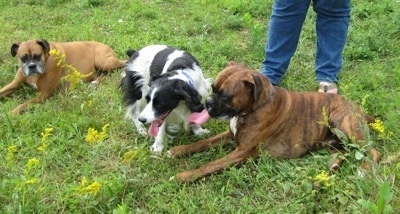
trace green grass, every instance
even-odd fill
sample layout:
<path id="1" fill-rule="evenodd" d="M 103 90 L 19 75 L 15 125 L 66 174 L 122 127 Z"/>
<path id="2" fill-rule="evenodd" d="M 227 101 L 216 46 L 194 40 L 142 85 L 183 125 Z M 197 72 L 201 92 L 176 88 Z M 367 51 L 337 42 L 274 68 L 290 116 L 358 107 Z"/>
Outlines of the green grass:
<path id="1" fill-rule="evenodd" d="M 346 156 L 347 160 L 340 172 L 330 175 L 331 187 L 315 183 L 314 178 L 327 169 L 326 164 L 332 157 L 325 151 L 320 151 L 295 160 L 282 160 L 263 155 L 257 159 L 189 184 L 168 181 L 170 177 L 181 171 L 191 169 L 228 154 L 235 145 L 203 152 L 177 159 L 152 155 L 147 151 L 153 140 L 138 135 L 132 122 L 123 119 L 125 111 L 121 93 L 118 89 L 120 70 L 104 78 L 97 89 L 89 89 L 85 83 L 72 91 L 57 94 L 43 104 L 33 106 L 23 115 L 16 116 L 8 114 L 16 106 L 37 94 L 25 86 L 12 96 L 0 100 L 0 213 L 253 213 L 390 213 L 400 209 L 399 117 L 400 113 L 400 37 L 400 16 L 399 3 L 394 0 L 384 0 L 379 2 L 354 1 L 348 43 L 345 49 L 340 88 L 343 94 L 361 104 L 370 113 L 379 117 L 384 123 L 386 133 L 394 133 L 388 138 L 380 138 L 377 133 L 371 132 L 371 140 L 391 163 L 381 164 L 362 178 L 357 176 L 358 161 L 353 152 Z M 197 0 L 189 1 L 165 0 L 144 1 L 78 0 L 30 0 L 20 1 L 13 0 L 0 2 L 2 26 L 0 33 L 0 87 L 14 79 L 18 59 L 11 57 L 9 51 L 12 43 L 37 38 L 43 38 L 54 41 L 96 40 L 109 45 L 115 49 L 120 58 L 126 58 L 125 51 L 129 48 L 137 49 L 146 45 L 163 43 L 189 50 L 198 59 L 207 77 L 214 77 L 231 60 L 238 61 L 258 70 L 262 59 L 265 40 L 265 27 L 268 22 L 272 1 Z M 298 91 L 314 91 L 317 86 L 314 82 L 314 15 L 311 10 L 306 21 L 297 52 L 283 81 L 283 87 Z M 100 131 L 105 124 L 109 124 L 107 131 L 108 138 L 100 143 L 89 144 L 84 141 L 90 127 Z M 211 119 L 205 126 L 215 134 L 227 128 L 226 121 Z M 183 134 L 168 143 L 167 148 L 201 139 Z M 40 152 L 37 147 L 43 146 L 43 133 L 46 128 L 53 128 L 52 133 L 44 141 L 48 147 Z M 28 161 L 36 158 L 40 163 L 27 165 Z M 95 194 L 91 194 L 90 190 L 96 191 L 96 184 L 100 184 L 100 190 Z M 83 177 L 88 180 L 82 185 Z"/>

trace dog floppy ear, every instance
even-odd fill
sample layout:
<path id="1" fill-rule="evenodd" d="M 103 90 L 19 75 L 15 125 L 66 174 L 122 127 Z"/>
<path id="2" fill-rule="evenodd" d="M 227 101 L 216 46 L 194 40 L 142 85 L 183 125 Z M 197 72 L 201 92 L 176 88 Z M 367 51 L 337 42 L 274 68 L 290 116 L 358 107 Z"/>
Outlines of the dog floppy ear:
<path id="1" fill-rule="evenodd" d="M 20 44 L 21 43 L 15 43 L 13 44 L 12 45 L 10 50 L 12 57 L 15 57 L 19 48 Z"/>
<path id="2" fill-rule="evenodd" d="M 182 83 L 180 80 L 175 86 L 175 93 L 181 97 L 185 102 L 187 106 L 190 110 L 192 112 L 200 112 L 204 109 L 204 105 L 201 102 L 202 97 L 200 95 L 193 87 L 186 83 Z"/>
<path id="3" fill-rule="evenodd" d="M 270 83 L 266 77 L 259 73 L 253 73 L 252 75 L 254 83 L 253 88 L 253 93 L 254 101 L 253 110 L 254 110 L 260 106 L 265 104 L 269 100 L 273 97 L 274 91 L 273 85 Z"/>
<path id="4" fill-rule="evenodd" d="M 246 86 L 247 87 L 251 90 L 253 98 L 253 101 L 256 103 L 259 99 L 259 97 L 263 89 L 262 82 L 261 78 L 259 76 L 255 75 L 251 75 L 251 77 L 252 78 L 248 77 L 243 80 Z"/>
<path id="5" fill-rule="evenodd" d="M 253 97 L 255 102 L 257 102 L 261 93 L 263 89 L 263 86 L 262 81 L 260 76 L 256 75 L 252 75 L 254 80 L 253 93 Z"/>
<path id="6" fill-rule="evenodd" d="M 43 39 L 39 39 L 35 41 L 43 48 L 44 52 L 44 53 L 48 53 L 50 50 L 50 45 L 47 40 Z"/>
<path id="7" fill-rule="evenodd" d="M 252 108 L 253 110 L 257 108 L 258 108 L 259 100 L 264 98 L 261 98 L 262 94 L 263 89 L 264 90 L 263 86 L 262 77 L 259 75 L 252 74 L 250 78 L 246 78 L 246 80 L 244 80 L 246 85 L 251 91 L 253 99 L 253 103 Z"/>

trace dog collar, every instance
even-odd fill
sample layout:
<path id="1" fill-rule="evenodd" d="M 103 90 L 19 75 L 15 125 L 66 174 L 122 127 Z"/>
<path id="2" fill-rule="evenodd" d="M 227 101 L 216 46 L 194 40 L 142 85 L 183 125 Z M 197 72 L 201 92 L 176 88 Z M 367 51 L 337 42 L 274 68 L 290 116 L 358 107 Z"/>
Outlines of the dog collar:
<path id="1" fill-rule="evenodd" d="M 192 79 L 188 73 L 184 71 L 181 72 L 187 77 L 189 85 L 193 87 L 194 87 L 194 83 Z"/>
<path id="2" fill-rule="evenodd" d="M 274 94 L 275 90 L 274 85 L 270 83 L 270 89 L 271 87 L 270 93 L 268 97 L 266 99 L 261 105 L 263 105 L 267 103 L 272 97 Z"/>

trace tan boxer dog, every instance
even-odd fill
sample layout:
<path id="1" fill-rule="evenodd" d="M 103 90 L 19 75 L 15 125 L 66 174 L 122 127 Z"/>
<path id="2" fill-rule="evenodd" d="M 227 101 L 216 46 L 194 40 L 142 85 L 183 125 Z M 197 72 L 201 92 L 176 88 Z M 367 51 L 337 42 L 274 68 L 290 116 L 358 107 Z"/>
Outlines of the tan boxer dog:
<path id="1" fill-rule="evenodd" d="M 348 138 L 360 143 L 365 139 L 364 135 L 368 133 L 368 127 L 364 122 L 374 119 L 362 113 L 359 106 L 340 95 L 314 92 L 302 93 L 289 91 L 279 87 L 274 87 L 263 75 L 244 66 L 231 62 L 216 78 L 212 86 L 213 93 L 206 99 L 205 106 L 211 117 L 223 119 L 230 119 L 230 129 L 211 138 L 187 145 L 177 146 L 168 151 L 169 155 L 176 156 L 186 155 L 220 145 L 232 140 L 236 142 L 236 149 L 227 156 L 204 165 L 199 168 L 177 174 L 173 179 L 184 182 L 197 179 L 245 161 L 249 158 L 257 158 L 262 150 L 272 156 L 287 159 L 300 157 L 311 151 L 329 147 L 334 150 L 342 149 L 341 144 L 337 137 L 333 135 L 331 130 L 337 129 L 342 131 Z M 380 158 L 380 153 L 371 147 L 367 149 L 373 161 L 378 162 Z M 338 159 L 331 165 L 331 170 L 338 169 L 342 161 Z M 367 168 L 370 165 L 366 162 L 361 165 Z M 325 119 L 329 124 L 330 128 L 324 123 Z M 359 126 L 364 123 L 363 127 Z"/>
<path id="2" fill-rule="evenodd" d="M 11 47 L 11 55 L 19 57 L 20 66 L 13 81 L 0 90 L 0 98 L 13 93 L 22 83 L 26 83 L 39 91 L 39 96 L 24 103 L 15 108 L 12 112 L 14 114 L 22 113 L 28 105 L 32 104 L 39 103 L 50 97 L 60 84 L 61 80 L 67 73 L 63 67 L 57 66 L 59 60 L 49 54 L 50 50 L 55 49 L 59 50 L 61 55 L 65 54 L 65 63 L 74 67 L 82 74 L 90 74 L 85 81 L 92 81 L 91 83 L 97 85 L 100 80 L 100 76 L 96 75 L 96 71 L 101 72 L 107 72 L 117 68 L 123 67 L 124 61 L 118 60 L 117 56 L 113 49 L 106 45 L 101 43 L 90 41 L 82 41 L 62 43 L 54 42 L 49 42 L 43 39 L 38 39 L 20 43 L 14 43 Z"/>

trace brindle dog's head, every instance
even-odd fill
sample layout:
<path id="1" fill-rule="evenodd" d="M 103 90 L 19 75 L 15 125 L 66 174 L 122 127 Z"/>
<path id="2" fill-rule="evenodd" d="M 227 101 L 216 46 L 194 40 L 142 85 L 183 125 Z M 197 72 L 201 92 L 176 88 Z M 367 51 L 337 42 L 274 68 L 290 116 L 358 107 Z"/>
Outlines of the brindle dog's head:
<path id="1" fill-rule="evenodd" d="M 20 43 L 14 43 L 11 47 L 11 54 L 13 57 L 18 56 L 23 75 L 26 76 L 42 75 L 45 70 L 45 62 L 49 55 L 50 47 L 49 43 L 43 39 L 38 40 L 34 40 L 26 42 Z"/>
<path id="2" fill-rule="evenodd" d="M 206 100 L 205 106 L 211 117 L 223 119 L 229 119 L 235 116 L 244 115 L 255 110 L 269 99 L 271 95 L 272 86 L 267 78 L 262 75 L 258 72 L 254 71 L 243 65 L 233 62 L 229 62 L 228 66 L 218 74 L 212 86 L 212 93 Z"/>

